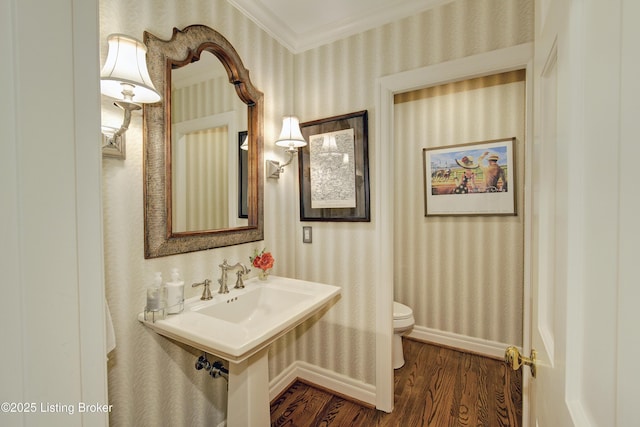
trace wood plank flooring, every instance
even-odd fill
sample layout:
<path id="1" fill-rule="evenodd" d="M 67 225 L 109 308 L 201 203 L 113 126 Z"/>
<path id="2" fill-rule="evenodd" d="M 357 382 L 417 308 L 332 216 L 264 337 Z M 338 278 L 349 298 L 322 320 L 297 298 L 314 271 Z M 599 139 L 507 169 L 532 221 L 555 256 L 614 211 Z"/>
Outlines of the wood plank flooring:
<path id="1" fill-rule="evenodd" d="M 521 374 L 510 370 L 502 361 L 462 352 L 408 339 L 403 339 L 406 365 L 395 372 L 395 404 L 393 412 L 389 414 L 356 403 L 299 381 L 295 383 L 271 404 L 271 427 L 305 427 L 345 427 L 398 427 L 509 426 L 520 427 L 522 414 Z"/>

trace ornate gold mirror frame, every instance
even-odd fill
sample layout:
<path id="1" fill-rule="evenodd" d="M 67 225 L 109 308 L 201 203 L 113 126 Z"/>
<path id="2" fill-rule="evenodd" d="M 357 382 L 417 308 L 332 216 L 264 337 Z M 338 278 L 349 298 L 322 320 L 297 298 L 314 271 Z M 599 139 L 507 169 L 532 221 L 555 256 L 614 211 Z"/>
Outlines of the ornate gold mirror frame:
<path id="1" fill-rule="evenodd" d="M 144 173 L 145 259 L 233 245 L 264 239 L 263 197 L 263 94 L 252 85 L 247 70 L 233 47 L 221 34 L 206 26 L 193 25 L 181 30 L 174 28 L 171 40 L 162 40 L 147 32 L 144 33 L 144 42 L 148 49 L 147 59 L 150 76 L 157 89 L 163 96 L 163 101 L 156 104 L 145 104 L 143 112 L 144 136 Z M 192 232 L 173 232 L 171 225 L 172 196 L 171 157 L 171 79 L 172 65 L 197 60 L 204 51 L 210 52 L 221 61 L 240 99 L 248 106 L 248 226 Z"/>

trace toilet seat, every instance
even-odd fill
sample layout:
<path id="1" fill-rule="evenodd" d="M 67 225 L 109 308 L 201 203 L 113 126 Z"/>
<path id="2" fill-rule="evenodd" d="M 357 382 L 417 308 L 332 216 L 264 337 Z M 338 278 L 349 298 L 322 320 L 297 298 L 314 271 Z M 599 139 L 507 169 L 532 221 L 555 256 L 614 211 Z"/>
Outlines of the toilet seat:
<path id="1" fill-rule="evenodd" d="M 394 331 L 399 332 L 403 332 L 407 330 L 412 328 L 415 322 L 412 309 L 409 307 L 400 303 L 394 301 L 393 310 L 393 321 Z"/>
<path id="2" fill-rule="evenodd" d="M 394 320 L 402 320 L 411 318 L 413 314 L 412 309 L 405 305 L 394 301 L 393 308 L 393 316 Z"/>

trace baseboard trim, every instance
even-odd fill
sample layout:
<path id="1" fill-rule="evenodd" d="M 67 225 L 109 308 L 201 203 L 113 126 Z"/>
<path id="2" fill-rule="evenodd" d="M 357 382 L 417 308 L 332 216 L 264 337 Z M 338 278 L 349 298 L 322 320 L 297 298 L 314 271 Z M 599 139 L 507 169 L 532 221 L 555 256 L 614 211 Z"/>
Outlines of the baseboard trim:
<path id="1" fill-rule="evenodd" d="M 271 401 L 275 400 L 297 380 L 310 383 L 318 386 L 343 397 L 360 402 L 365 405 L 376 406 L 376 385 L 367 384 L 344 375 L 301 361 L 296 361 L 283 370 L 280 374 L 269 382 L 269 396 Z M 508 344 L 442 331 L 416 325 L 407 336 L 407 338 L 439 345 L 500 360 L 504 358 L 504 352 Z"/>
<path id="2" fill-rule="evenodd" d="M 407 337 L 413 339 L 445 346 L 480 355 L 497 359 L 503 359 L 505 350 L 510 344 L 503 343 L 457 334 L 416 325 Z"/>
<path id="3" fill-rule="evenodd" d="M 296 361 L 287 368 L 271 381 L 269 385 L 270 389 L 270 400 L 272 401 L 282 394 L 296 379 L 316 385 L 349 399 L 355 400 L 365 405 L 375 407 L 376 399 L 376 390 L 374 385 L 364 383 L 353 379 L 344 375 L 301 361 Z"/>
<path id="4" fill-rule="evenodd" d="M 273 401 L 277 398 L 293 384 L 296 380 L 298 378 L 297 373 L 297 369 L 296 365 L 300 362 L 294 362 L 286 368 L 278 375 L 269 382 L 269 395 L 270 401 Z"/>

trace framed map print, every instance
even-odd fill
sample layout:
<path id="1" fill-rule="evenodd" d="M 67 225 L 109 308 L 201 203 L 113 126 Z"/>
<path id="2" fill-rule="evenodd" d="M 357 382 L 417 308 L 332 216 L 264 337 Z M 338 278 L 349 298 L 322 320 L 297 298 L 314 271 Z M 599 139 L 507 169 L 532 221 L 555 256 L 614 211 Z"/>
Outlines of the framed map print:
<path id="1" fill-rule="evenodd" d="M 368 131 L 367 110 L 354 113 L 303 123 L 299 126 L 308 145 L 299 150 L 300 214 L 301 221 L 370 221 L 368 150 Z"/>

